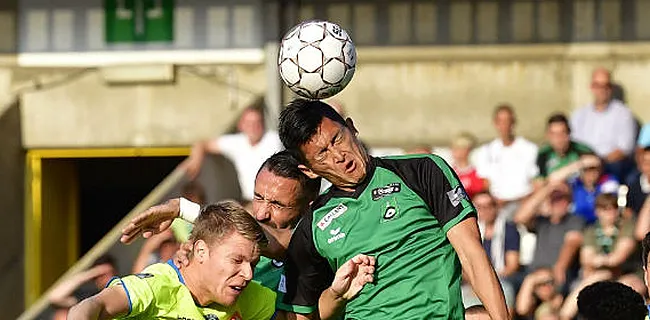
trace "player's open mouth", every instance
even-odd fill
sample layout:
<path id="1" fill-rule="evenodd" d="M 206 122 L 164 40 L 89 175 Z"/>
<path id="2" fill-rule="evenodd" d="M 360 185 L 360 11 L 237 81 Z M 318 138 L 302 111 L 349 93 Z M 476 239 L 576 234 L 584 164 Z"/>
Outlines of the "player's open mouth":
<path id="1" fill-rule="evenodd" d="M 242 292 L 244 290 L 245 286 L 230 286 L 231 289 L 238 294 Z"/>
<path id="2" fill-rule="evenodd" d="M 348 162 L 345 167 L 345 173 L 349 173 L 347 174 L 354 172 L 355 168 L 356 170 L 356 165 L 354 161 L 353 162 L 352 160 Z"/>

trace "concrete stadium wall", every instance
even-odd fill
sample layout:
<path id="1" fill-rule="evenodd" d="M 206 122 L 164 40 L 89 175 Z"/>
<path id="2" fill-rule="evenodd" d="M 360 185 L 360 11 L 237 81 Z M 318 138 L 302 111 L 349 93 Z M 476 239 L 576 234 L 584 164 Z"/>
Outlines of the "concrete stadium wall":
<path id="1" fill-rule="evenodd" d="M 519 117 L 517 132 L 537 142 L 542 142 L 545 118 L 554 111 L 569 112 L 590 101 L 589 83 L 591 71 L 599 65 L 613 69 L 615 81 L 623 86 L 627 102 L 642 122 L 650 121 L 650 109 L 646 105 L 650 94 L 645 88 L 650 72 L 650 44 L 581 44 L 574 45 L 493 46 L 469 47 L 360 48 L 358 69 L 351 84 L 336 98 L 344 103 L 360 129 L 362 138 L 374 147 L 396 146 L 405 147 L 416 144 L 445 145 L 452 135 L 462 130 L 470 131 L 485 141 L 495 136 L 491 121 L 492 110 L 498 103 L 507 102 L 513 105 Z M 162 146 L 191 144 L 195 140 L 219 134 L 233 122 L 239 110 L 253 99 L 254 95 L 241 91 L 234 94 L 221 84 L 209 83 L 203 79 L 180 72 L 175 85 L 139 85 L 114 87 L 105 85 L 96 73 L 91 72 L 62 86 L 23 95 L 23 142 L 26 147 Z M 239 66 L 234 68 L 237 84 L 263 94 L 268 84 L 263 66 Z M 229 101 L 229 93 L 236 102 L 233 107 Z"/>
<path id="2" fill-rule="evenodd" d="M 183 71 L 183 67 L 179 68 L 176 82 L 172 84 L 145 84 L 112 86 L 105 84 L 96 71 L 90 71 L 62 85 L 22 95 L 23 109 L 23 145 L 28 148 L 63 147 L 125 147 L 172 146 L 189 145 L 194 141 L 218 135 L 230 127 L 243 107 L 251 103 L 265 91 L 264 70 L 259 66 L 236 66 L 232 67 L 207 67 L 201 72 L 212 76 L 200 77 Z M 231 89 L 227 85 L 230 76 L 233 85 L 240 87 Z"/>

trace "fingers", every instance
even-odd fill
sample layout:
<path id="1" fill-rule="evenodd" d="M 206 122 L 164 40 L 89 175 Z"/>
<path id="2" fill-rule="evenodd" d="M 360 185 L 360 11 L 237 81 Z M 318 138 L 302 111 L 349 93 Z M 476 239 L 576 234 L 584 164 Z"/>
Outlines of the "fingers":
<path id="1" fill-rule="evenodd" d="M 350 260 L 356 264 L 361 265 L 372 265 L 374 266 L 376 261 L 375 257 L 363 254 L 358 254 Z"/>

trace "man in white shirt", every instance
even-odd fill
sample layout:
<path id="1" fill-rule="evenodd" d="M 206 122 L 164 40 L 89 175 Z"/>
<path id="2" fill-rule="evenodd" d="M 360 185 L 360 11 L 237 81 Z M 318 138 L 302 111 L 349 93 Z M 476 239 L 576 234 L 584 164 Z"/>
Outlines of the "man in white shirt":
<path id="1" fill-rule="evenodd" d="M 217 138 L 198 142 L 194 144 L 189 158 L 181 164 L 186 168 L 189 178 L 194 179 L 199 173 L 206 153 L 219 154 L 224 155 L 234 164 L 237 174 L 241 191 L 242 200 L 251 201 L 253 197 L 254 182 L 257 171 L 264 161 L 272 155 L 284 148 L 276 132 L 265 130 L 263 109 L 251 107 L 244 110 L 239 118 L 237 128 L 240 133 L 224 135 Z"/>
<path id="2" fill-rule="evenodd" d="M 538 175 L 538 169 L 535 162 L 538 149 L 536 145 L 524 138 L 515 135 L 514 130 L 516 119 L 513 107 L 504 103 L 495 109 L 493 118 L 495 127 L 498 133 L 498 137 L 492 141 L 482 146 L 477 150 L 476 161 L 477 175 L 488 180 L 490 193 L 496 198 L 500 208 L 510 204 L 515 204 L 532 192 L 532 180 Z"/>
<path id="3" fill-rule="evenodd" d="M 614 175 L 621 181 L 625 181 L 626 176 L 633 167 L 632 162 L 632 156 L 635 145 L 636 123 L 630 109 L 622 102 L 612 98 L 612 90 L 611 75 L 609 71 L 603 68 L 597 68 L 592 74 L 591 90 L 594 98 L 593 103 L 576 110 L 571 117 L 572 138 L 589 146 L 600 157 L 606 161 L 605 171 Z"/>

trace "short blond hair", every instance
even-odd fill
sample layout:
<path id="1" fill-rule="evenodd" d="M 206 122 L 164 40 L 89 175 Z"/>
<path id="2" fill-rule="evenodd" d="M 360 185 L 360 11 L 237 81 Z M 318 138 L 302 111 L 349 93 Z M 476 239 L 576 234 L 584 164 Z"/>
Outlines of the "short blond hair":
<path id="1" fill-rule="evenodd" d="M 255 243 L 260 247 L 264 247 L 268 244 L 268 240 L 265 235 L 261 227 L 253 217 L 239 204 L 233 201 L 222 201 L 215 204 L 208 205 L 202 209 L 200 214 L 195 222 L 189 240 L 193 243 L 201 239 L 210 245 L 218 242 L 224 237 L 234 232 Z"/>
<path id="2" fill-rule="evenodd" d="M 475 147 L 477 143 L 477 138 L 472 134 L 468 132 L 461 132 L 454 137 L 451 142 L 451 146 L 454 147 L 462 147 L 469 148 L 471 149 Z"/>

